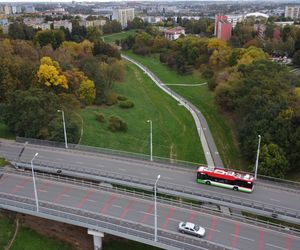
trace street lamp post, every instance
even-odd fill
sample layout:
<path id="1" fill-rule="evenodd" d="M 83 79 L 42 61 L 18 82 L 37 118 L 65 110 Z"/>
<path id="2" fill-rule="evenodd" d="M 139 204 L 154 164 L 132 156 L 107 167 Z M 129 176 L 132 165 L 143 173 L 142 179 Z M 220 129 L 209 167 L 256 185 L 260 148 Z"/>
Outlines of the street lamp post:
<path id="1" fill-rule="evenodd" d="M 63 126 L 64 132 L 65 144 L 65 148 L 68 148 L 67 141 L 67 136 L 65 123 L 64 112 L 63 110 L 57 110 L 57 112 L 61 112 L 62 114 Z"/>
<path id="2" fill-rule="evenodd" d="M 258 140 L 259 138 L 258 145 L 257 154 L 255 168 L 255 181 L 257 178 L 258 164 L 259 160 L 260 148 L 261 139 L 261 135 L 258 135 Z"/>
<path id="3" fill-rule="evenodd" d="M 157 204 L 156 199 L 157 187 L 157 183 L 160 178 L 160 175 L 158 175 L 154 186 L 154 241 L 157 242 Z"/>
<path id="4" fill-rule="evenodd" d="M 147 120 L 148 123 L 150 123 L 150 160 L 153 161 L 153 152 L 152 137 L 152 120 Z"/>
<path id="5" fill-rule="evenodd" d="M 32 175 L 33 179 L 34 191 L 35 197 L 36 207 L 36 211 L 39 212 L 38 198 L 36 184 L 34 172 L 33 165 L 33 161 L 38 155 L 38 153 L 36 153 L 32 159 L 31 162 Z"/>

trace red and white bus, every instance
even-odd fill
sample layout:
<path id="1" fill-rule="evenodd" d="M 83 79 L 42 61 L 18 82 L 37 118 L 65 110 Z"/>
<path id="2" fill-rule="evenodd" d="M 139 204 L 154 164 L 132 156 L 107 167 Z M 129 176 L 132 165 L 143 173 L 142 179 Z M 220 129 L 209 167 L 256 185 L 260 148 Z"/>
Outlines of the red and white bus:
<path id="1" fill-rule="evenodd" d="M 222 187 L 235 190 L 238 191 L 248 192 L 249 193 L 253 191 L 254 178 L 253 176 L 249 174 L 241 173 L 231 170 L 227 170 L 218 168 L 211 168 L 203 166 L 200 166 L 197 171 L 197 182 L 200 183 Z"/>

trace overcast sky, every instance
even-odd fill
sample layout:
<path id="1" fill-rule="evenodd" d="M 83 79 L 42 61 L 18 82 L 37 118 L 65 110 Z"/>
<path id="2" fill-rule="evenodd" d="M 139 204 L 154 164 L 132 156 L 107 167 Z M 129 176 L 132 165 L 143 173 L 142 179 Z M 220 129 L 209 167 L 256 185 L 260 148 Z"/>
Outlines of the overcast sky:
<path id="1" fill-rule="evenodd" d="M 32 2 L 30 3 L 37 2 L 72 2 L 72 0 L 30 0 L 0 0 L 0 3 L 5 3 L 22 2 Z M 75 0 L 75 2 L 106 2 L 119 1 L 123 1 L 121 0 Z M 249 1 L 251 0 L 201 0 L 203 1 Z M 144 0 L 146 1 L 160 1 L 158 0 Z M 138 0 L 127 0 L 127 2 L 130 1 L 140 1 Z M 179 1 L 190 1 L 188 0 L 176 0 Z M 163 1 L 173 1 L 171 0 L 160 0 Z M 194 0 L 189 0 L 192 1 L 196 1 Z M 142 1 L 144 1 L 143 0 L 139 0 Z"/>

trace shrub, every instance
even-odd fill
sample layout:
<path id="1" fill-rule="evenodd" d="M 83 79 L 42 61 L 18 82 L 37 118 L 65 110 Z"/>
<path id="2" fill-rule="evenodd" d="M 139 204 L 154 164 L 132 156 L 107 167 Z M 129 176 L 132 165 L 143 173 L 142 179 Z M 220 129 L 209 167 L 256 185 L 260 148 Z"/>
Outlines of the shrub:
<path id="1" fill-rule="evenodd" d="M 134 103 L 131 101 L 127 100 L 125 101 L 121 101 L 119 104 L 120 107 L 126 109 L 134 107 Z"/>
<path id="2" fill-rule="evenodd" d="M 105 121 L 105 118 L 103 114 L 101 113 L 96 115 L 96 120 L 102 123 L 106 122 Z"/>
<path id="3" fill-rule="evenodd" d="M 212 69 L 208 68 L 207 68 L 203 71 L 202 76 L 207 79 L 211 79 L 214 75 L 214 71 Z"/>
<path id="4" fill-rule="evenodd" d="M 118 101 L 118 95 L 116 93 L 112 92 L 111 92 L 107 94 L 106 97 L 106 104 L 110 106 L 116 104 Z"/>
<path id="5" fill-rule="evenodd" d="M 115 116 L 111 116 L 109 119 L 109 122 L 108 129 L 112 131 L 113 132 L 119 131 L 126 132 L 128 129 L 127 123 L 120 118 Z"/>
<path id="6" fill-rule="evenodd" d="M 121 101 L 126 101 L 127 99 L 127 97 L 125 96 L 120 96 L 120 95 L 116 98 Z"/>

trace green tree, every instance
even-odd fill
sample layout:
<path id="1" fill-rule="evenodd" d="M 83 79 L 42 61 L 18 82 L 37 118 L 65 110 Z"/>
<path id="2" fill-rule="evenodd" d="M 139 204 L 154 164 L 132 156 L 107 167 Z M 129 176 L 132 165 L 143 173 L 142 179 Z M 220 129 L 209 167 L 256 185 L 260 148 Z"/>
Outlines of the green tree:
<path id="1" fill-rule="evenodd" d="M 278 145 L 272 143 L 267 145 L 263 145 L 260 156 L 259 173 L 265 175 L 280 178 L 284 178 L 288 170 L 288 162 L 282 150 Z"/>
<path id="2" fill-rule="evenodd" d="M 51 44 L 54 49 L 58 48 L 62 43 L 65 39 L 65 35 L 63 31 L 61 30 L 43 30 L 37 32 L 34 38 L 35 43 L 39 44 L 41 47 Z"/>

